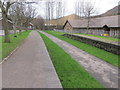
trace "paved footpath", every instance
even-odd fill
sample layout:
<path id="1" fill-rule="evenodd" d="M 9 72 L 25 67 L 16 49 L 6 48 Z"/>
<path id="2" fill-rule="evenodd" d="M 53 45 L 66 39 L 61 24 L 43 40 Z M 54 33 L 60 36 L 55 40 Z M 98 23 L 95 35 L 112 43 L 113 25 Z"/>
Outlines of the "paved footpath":
<path id="1" fill-rule="evenodd" d="M 43 41 L 39 34 L 36 31 L 32 31 L 29 36 L 19 48 L 5 61 L 2 65 L 2 88 L 62 88 L 60 81 L 61 80 L 59 80 L 53 65 Z"/>
<path id="2" fill-rule="evenodd" d="M 105 87 L 108 88 L 118 88 L 118 78 L 120 79 L 120 77 L 118 77 L 118 72 L 118 68 L 115 67 L 110 64 L 109 64 L 102 60 L 83 51 L 80 49 L 70 44 L 55 37 L 51 35 L 44 32 L 40 32 L 44 34 L 53 41 L 66 51 L 66 52 L 72 56 L 72 58 L 73 58 L 82 66 L 95 78 Z"/>

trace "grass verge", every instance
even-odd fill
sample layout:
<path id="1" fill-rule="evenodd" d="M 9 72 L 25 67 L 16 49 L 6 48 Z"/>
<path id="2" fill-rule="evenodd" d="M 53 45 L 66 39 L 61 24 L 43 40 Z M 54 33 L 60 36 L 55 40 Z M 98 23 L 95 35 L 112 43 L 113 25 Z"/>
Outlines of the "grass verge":
<path id="1" fill-rule="evenodd" d="M 77 47 L 89 53 L 90 54 L 95 56 L 113 65 L 120 68 L 120 66 L 118 64 L 120 56 L 114 54 L 103 50 L 95 47 L 88 44 L 83 43 L 69 38 L 62 36 L 61 36 L 63 33 L 52 31 L 46 31 L 47 33 L 52 35 L 56 37 L 69 43 L 76 47 Z"/>
<path id="2" fill-rule="evenodd" d="M 61 48 L 47 37 L 43 34 L 40 33 L 40 34 L 42 37 L 44 41 L 49 53 L 53 63 L 58 75 L 64 89 L 65 88 L 103 88 L 103 86 L 96 80 L 83 68 L 68 54 Z"/>
<path id="3" fill-rule="evenodd" d="M 31 31 L 25 32 L 26 31 L 22 32 L 21 36 L 20 34 L 17 34 L 17 38 L 13 36 L 15 35 L 11 34 L 10 36 L 11 42 L 9 43 L 4 43 L 4 36 L 0 37 L 1 38 L 3 39 L 1 39 L 2 43 L 2 53 L 1 51 L 2 55 L 1 56 L 3 57 L 0 57 L 1 58 L 3 59 L 10 54 L 10 52 L 14 50 L 29 34 L 30 32 Z"/>
<path id="4" fill-rule="evenodd" d="M 116 41 L 116 42 L 120 41 L 120 39 L 116 38 L 108 37 L 100 36 L 88 34 L 84 34 L 82 33 L 79 35 L 84 35 L 94 37 L 100 38 L 105 40 Z"/>

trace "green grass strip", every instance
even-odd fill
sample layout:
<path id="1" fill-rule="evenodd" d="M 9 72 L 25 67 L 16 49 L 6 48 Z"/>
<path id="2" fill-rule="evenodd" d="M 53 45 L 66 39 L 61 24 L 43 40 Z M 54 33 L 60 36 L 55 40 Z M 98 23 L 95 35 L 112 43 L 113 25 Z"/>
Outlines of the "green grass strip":
<path id="1" fill-rule="evenodd" d="M 13 34 L 10 34 L 10 38 L 11 42 L 9 43 L 4 43 L 4 36 L 0 37 L 1 39 L 2 37 L 2 59 L 9 55 L 11 51 L 13 51 L 24 39 L 28 36 L 31 31 L 26 32 L 27 31 L 22 32 L 21 36 L 20 34 L 17 34 L 17 38 L 16 36 L 15 38 Z M 0 58 L 1 58 L 1 57 L 0 56 Z"/>
<path id="2" fill-rule="evenodd" d="M 42 37 L 44 41 L 49 53 L 55 68 L 60 80 L 62 84 L 63 88 L 103 88 L 103 86 L 96 80 L 83 68 L 68 54 L 61 48 L 51 40 L 43 34 L 40 33 L 40 34 Z"/>
<path id="3" fill-rule="evenodd" d="M 80 33 L 80 35 L 84 35 L 94 37 L 100 38 L 105 40 L 116 41 L 116 42 L 120 41 L 120 39 L 116 38 L 108 37 L 103 36 L 99 36 L 95 35 L 87 34 Z M 79 34 L 78 33 L 78 35 L 79 35 Z"/>
<path id="4" fill-rule="evenodd" d="M 77 47 L 89 53 L 90 54 L 95 56 L 113 65 L 120 68 L 120 66 L 118 64 L 120 56 L 114 54 L 101 49 L 95 47 L 88 44 L 83 43 L 76 40 L 75 40 L 62 36 L 63 33 L 52 31 L 46 31 L 47 33 L 52 35 L 56 37 L 69 43 L 76 47 Z"/>

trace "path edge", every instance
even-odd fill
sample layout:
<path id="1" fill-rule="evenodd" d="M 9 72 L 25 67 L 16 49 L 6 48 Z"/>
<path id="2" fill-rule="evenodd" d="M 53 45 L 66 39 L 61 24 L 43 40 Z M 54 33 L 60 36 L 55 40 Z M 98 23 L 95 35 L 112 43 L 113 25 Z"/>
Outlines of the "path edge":
<path id="1" fill-rule="evenodd" d="M 43 42 L 43 43 L 45 47 L 46 52 L 48 56 L 50 59 L 52 65 L 54 69 L 56 75 L 59 81 L 59 83 L 62 89 L 63 87 L 60 80 L 55 68 L 50 56 L 46 46 L 44 41 L 40 34 L 39 33 L 42 33 L 38 31 L 38 33 L 40 37 Z"/>
<path id="2" fill-rule="evenodd" d="M 0 65 L 4 63 L 6 60 L 7 62 L 7 60 L 14 52 L 18 50 L 18 47 L 19 49 L 21 45 L 25 42 L 28 37 L 27 37 L 23 40 L 22 40 L 20 44 L 7 55 L 0 63 Z M 30 33 L 29 32 L 29 34 L 30 34 Z M 28 36 L 29 36 L 29 35 L 28 34 Z"/>

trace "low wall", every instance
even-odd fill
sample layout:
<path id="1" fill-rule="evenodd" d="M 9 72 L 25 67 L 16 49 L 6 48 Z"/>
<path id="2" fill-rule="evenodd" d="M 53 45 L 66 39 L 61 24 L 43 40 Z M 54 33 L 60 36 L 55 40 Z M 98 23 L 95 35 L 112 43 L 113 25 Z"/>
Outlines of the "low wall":
<path id="1" fill-rule="evenodd" d="M 119 55 L 120 55 L 120 46 L 109 43 L 99 41 L 87 38 L 79 36 L 68 34 L 64 34 L 63 36 L 76 40 L 84 43 L 89 44 L 98 48 L 103 49 L 106 51 Z"/>

